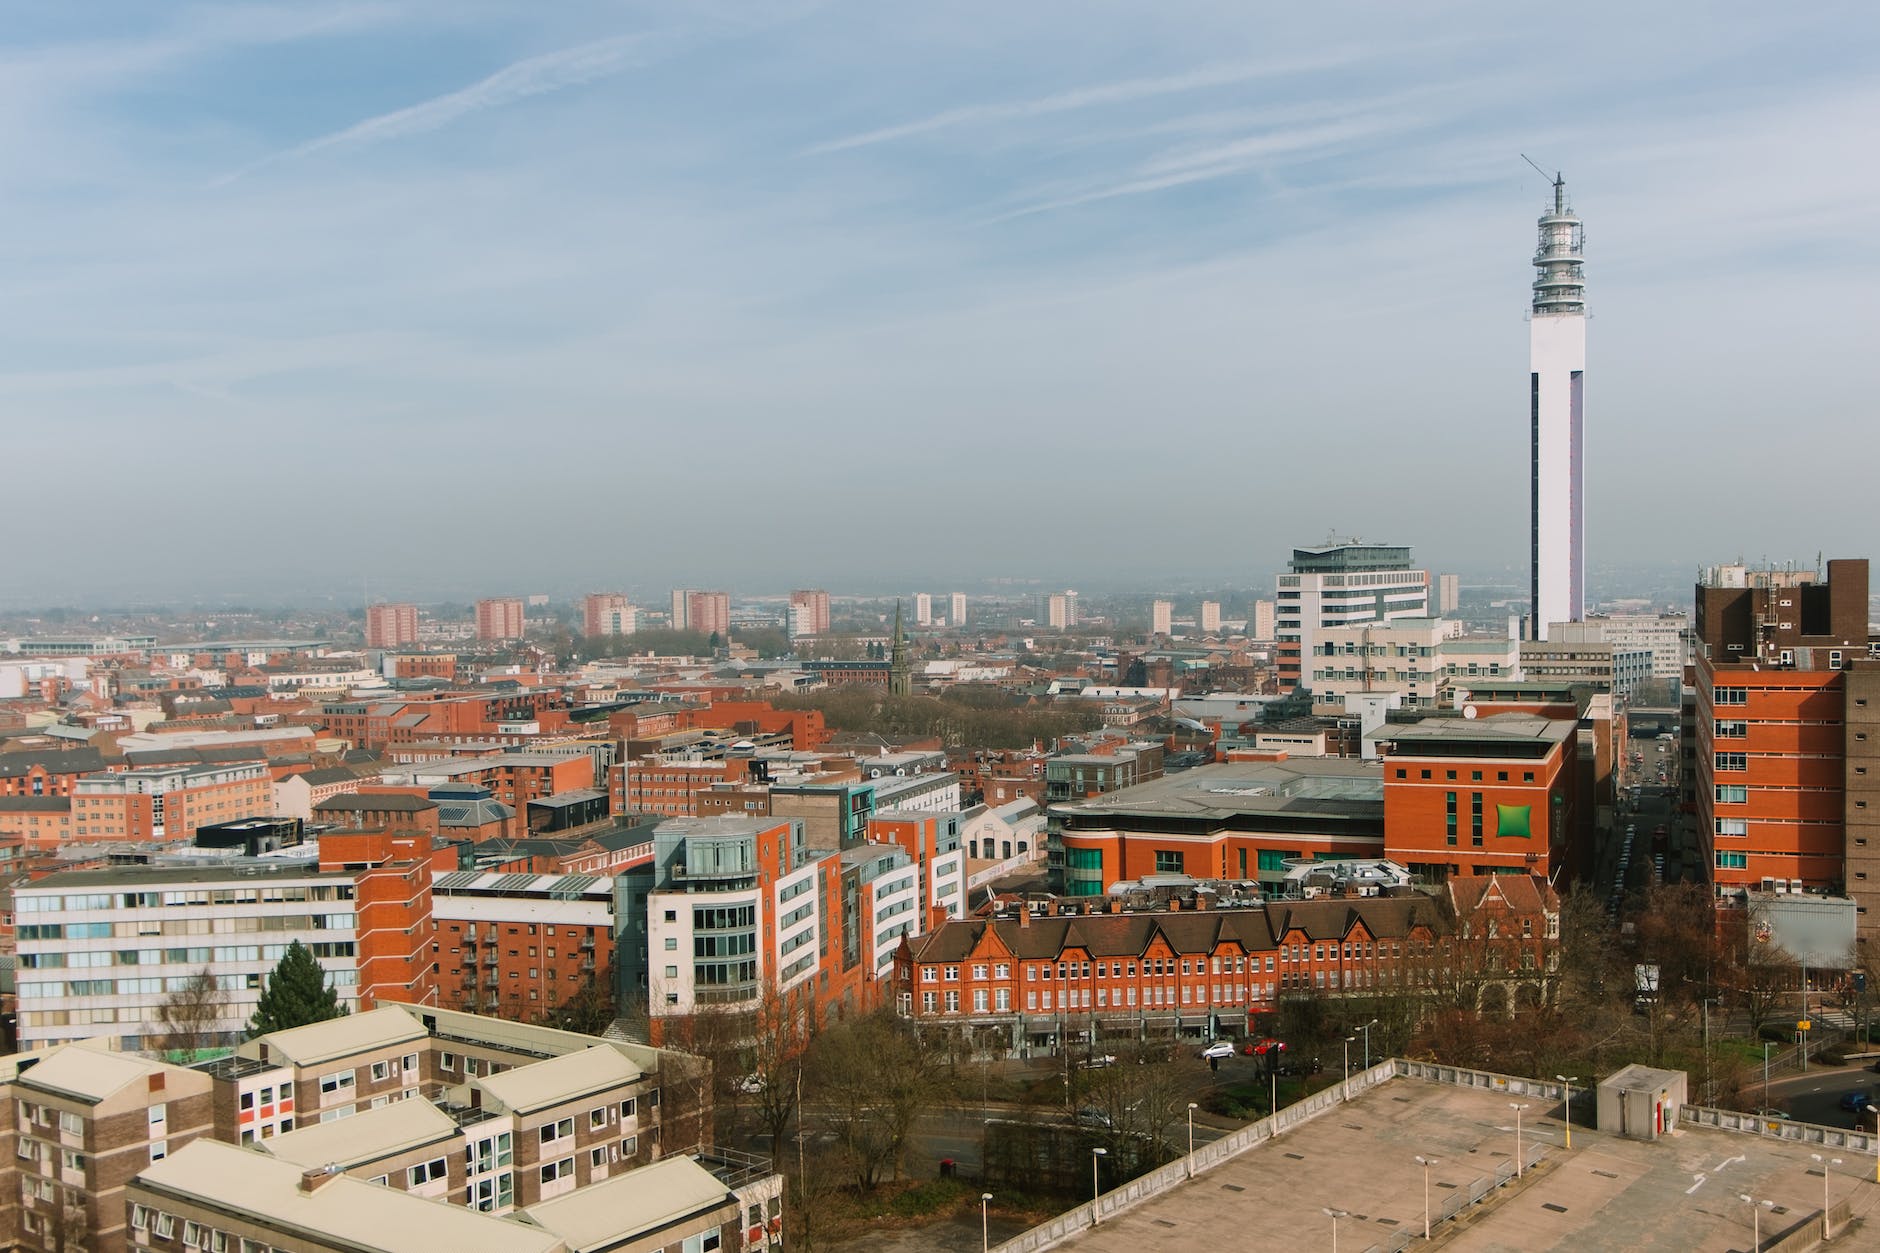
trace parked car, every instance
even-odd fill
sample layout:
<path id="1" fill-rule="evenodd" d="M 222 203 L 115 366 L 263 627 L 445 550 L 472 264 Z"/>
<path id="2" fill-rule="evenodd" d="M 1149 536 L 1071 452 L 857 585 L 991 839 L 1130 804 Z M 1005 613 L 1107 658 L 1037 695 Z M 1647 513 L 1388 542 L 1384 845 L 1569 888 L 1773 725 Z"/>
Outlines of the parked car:
<path id="1" fill-rule="evenodd" d="M 1206 1045 L 1198 1055 L 1201 1059 L 1220 1059 L 1231 1058 L 1235 1051 L 1233 1043 L 1227 1040 L 1217 1040 Z"/>
<path id="2" fill-rule="evenodd" d="M 1112 1128 L 1112 1121 L 1107 1112 L 1100 1108 L 1092 1106 L 1087 1106 L 1078 1110 L 1075 1119 L 1078 1126 L 1107 1130 Z"/>
<path id="3" fill-rule="evenodd" d="M 738 1079 L 735 1084 L 736 1090 L 741 1093 L 748 1094 L 756 1094 L 764 1091 L 765 1085 L 761 1077 L 755 1074 L 751 1074 Z"/>
<path id="4" fill-rule="evenodd" d="M 1871 1103 L 1869 1094 L 1865 1089 L 1847 1092 L 1839 1099 L 1839 1107 L 1842 1111 L 1851 1112 L 1861 1112 Z"/>
<path id="5" fill-rule="evenodd" d="M 1104 1068 L 1115 1064 L 1117 1059 L 1114 1055 L 1094 1055 L 1085 1059 L 1079 1063 L 1081 1068 L 1090 1069 Z"/>

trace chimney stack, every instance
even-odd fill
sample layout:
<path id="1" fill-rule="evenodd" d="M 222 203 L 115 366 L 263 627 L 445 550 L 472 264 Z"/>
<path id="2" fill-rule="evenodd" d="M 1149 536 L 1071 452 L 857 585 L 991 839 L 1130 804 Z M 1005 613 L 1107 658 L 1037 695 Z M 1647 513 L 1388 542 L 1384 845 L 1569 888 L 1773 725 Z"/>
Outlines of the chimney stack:
<path id="1" fill-rule="evenodd" d="M 341 1168 L 336 1164 L 330 1163 L 322 1167 L 311 1168 L 302 1172 L 299 1184 L 300 1191 L 309 1194 L 316 1192 L 328 1182 L 342 1173 Z"/>

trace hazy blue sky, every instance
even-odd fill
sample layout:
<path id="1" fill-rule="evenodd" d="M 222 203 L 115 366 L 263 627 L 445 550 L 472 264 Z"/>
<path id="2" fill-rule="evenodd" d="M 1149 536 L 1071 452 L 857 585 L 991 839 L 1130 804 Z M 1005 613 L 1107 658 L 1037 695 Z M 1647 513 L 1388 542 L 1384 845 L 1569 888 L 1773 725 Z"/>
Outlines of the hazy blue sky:
<path id="1" fill-rule="evenodd" d="M 1436 567 L 1526 567 L 1528 262 L 1546 186 L 1517 153 L 1563 169 L 1588 233 L 1590 550 L 1594 564 L 1880 553 L 1872 496 L 1876 299 L 1880 11 L 1870 4 L 1760 5 L 877 3 L 88 3 L 0 3 L 0 425 L 6 464 L 7 600 L 298 586 L 417 596 L 598 587 L 857 585 L 893 575 L 936 588 L 977 575 L 1181 583 L 1235 580 L 1336 529 L 1406 543 Z"/>

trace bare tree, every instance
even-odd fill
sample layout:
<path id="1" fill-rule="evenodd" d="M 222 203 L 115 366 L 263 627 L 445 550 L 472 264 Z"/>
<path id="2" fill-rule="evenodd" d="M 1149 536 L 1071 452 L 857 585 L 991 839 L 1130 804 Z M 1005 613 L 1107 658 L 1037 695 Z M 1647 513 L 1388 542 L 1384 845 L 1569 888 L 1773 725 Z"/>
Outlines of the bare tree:
<path id="1" fill-rule="evenodd" d="M 221 1042 L 221 1024 L 227 1012 L 229 997 L 207 966 L 187 977 L 183 985 L 167 995 L 157 1008 L 152 1037 L 156 1049 L 169 1055 L 192 1059 Z"/>
<path id="2" fill-rule="evenodd" d="M 833 1026 L 817 1038 L 810 1055 L 810 1074 L 829 1129 L 835 1136 L 858 1191 L 870 1191 L 880 1180 L 884 1169 L 891 1170 L 893 1179 L 900 1179 L 906 1146 L 918 1117 L 940 1103 L 943 1094 L 936 1067 L 911 1026 L 890 1012 L 882 1011 Z"/>
<path id="3" fill-rule="evenodd" d="M 752 1095 L 755 1110 L 775 1152 L 781 1150 L 783 1138 L 798 1109 L 805 1059 L 810 1039 L 811 1011 L 806 988 L 801 996 L 785 993 L 772 979 L 764 986 L 757 1009 L 751 1018 L 747 1054 L 750 1064 L 749 1074 L 740 1078 L 739 1089 Z"/>

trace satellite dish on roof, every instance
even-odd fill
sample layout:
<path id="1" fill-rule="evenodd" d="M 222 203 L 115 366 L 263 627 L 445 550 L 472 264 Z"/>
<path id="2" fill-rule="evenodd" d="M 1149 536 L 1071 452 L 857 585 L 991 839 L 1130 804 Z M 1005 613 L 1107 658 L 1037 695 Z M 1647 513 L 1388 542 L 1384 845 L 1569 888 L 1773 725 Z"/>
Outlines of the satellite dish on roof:
<path id="1" fill-rule="evenodd" d="M 1478 717 L 1478 711 L 1476 706 L 1472 703 L 1466 703 L 1462 709 L 1463 716 L 1468 719 L 1473 719 Z"/>

